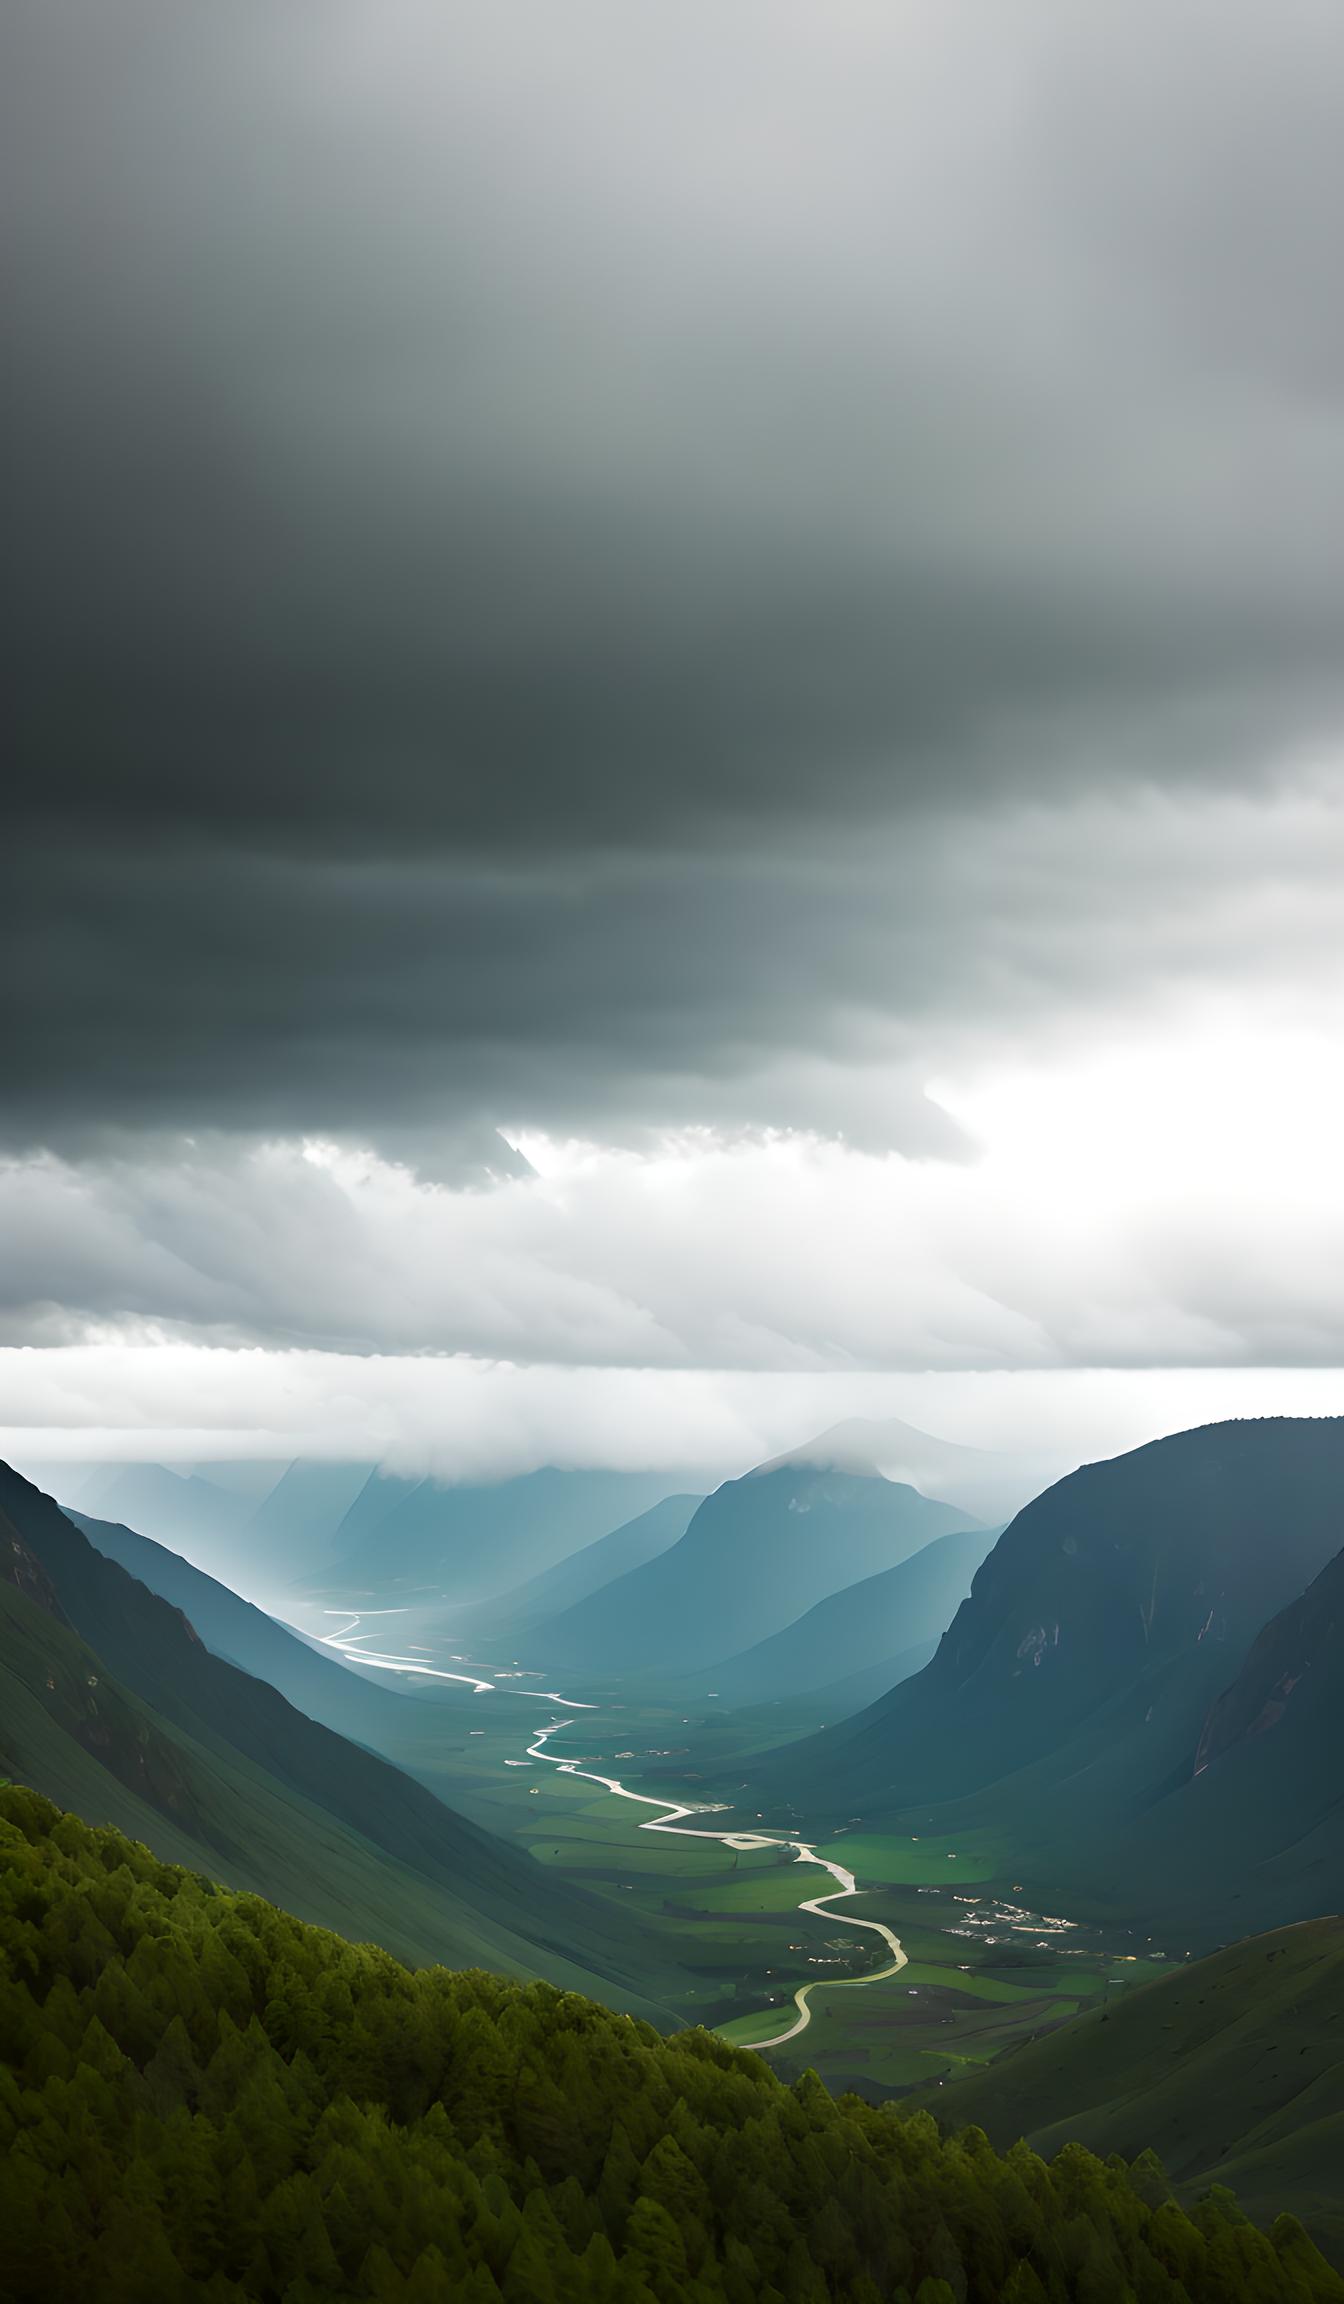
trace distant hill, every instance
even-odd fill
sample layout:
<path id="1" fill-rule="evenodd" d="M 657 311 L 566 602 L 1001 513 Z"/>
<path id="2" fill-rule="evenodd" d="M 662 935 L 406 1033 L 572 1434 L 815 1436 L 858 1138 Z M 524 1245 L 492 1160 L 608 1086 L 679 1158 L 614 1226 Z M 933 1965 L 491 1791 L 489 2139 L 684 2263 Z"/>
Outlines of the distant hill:
<path id="1" fill-rule="evenodd" d="M 931 1651 L 969 1590 L 973 1574 L 996 1540 L 998 1530 L 969 1529 L 942 1535 L 903 1561 L 826 1597 L 785 1629 L 730 1660 L 711 1666 L 717 1693 L 729 1704 L 757 1704 L 844 1682 L 890 1664 L 895 1684 L 897 1657 Z"/>
<path id="2" fill-rule="evenodd" d="M 231 1586 L 263 1600 L 279 1597 L 328 1562 L 337 1530 L 374 1469 L 368 1464 L 297 1460 L 288 1464 L 214 1464 L 174 1467 L 149 1462 L 94 1466 L 71 1464 L 28 1469 L 28 1476 L 67 1506 L 108 1523 L 129 1526 Z"/>
<path id="3" fill-rule="evenodd" d="M 927 2113 L 902 2120 L 851 2097 L 836 2103 L 811 2072 L 788 2088 L 755 2056 L 693 2029 L 669 2041 L 576 1995 L 433 1967 L 419 1973 L 159 1861 L 114 1832 L 92 1832 L 27 1791 L 0 1786 L 0 2133 L 0 2289 L 10 2304 L 142 2304 L 338 2298 L 469 2304 L 903 2304 L 1344 2304 L 1344 2287 L 1291 2216 L 1260 2233 L 1225 2195 L 1181 2212 L 1154 2161 L 1133 2170 L 1071 2147 L 1050 2168 L 1021 2148 L 1000 2159 L 981 2136 L 945 2143 Z"/>
<path id="4" fill-rule="evenodd" d="M 666 1550 L 682 1536 L 703 1498 L 675 1494 L 505 1594 L 457 1609 L 452 1622 L 467 1642 L 483 1637 L 510 1636 L 569 1607 Z"/>
<path id="5" fill-rule="evenodd" d="M 312 1578 L 330 1561 L 344 1517 L 372 1474 L 372 1467 L 363 1464 L 299 1459 L 288 1465 L 255 1509 L 237 1540 L 237 1550 L 214 1570 L 229 1581 L 228 1567 L 241 1561 L 262 1591 Z"/>
<path id="6" fill-rule="evenodd" d="M 646 2008 L 637 1987 L 627 1987 L 628 1947 L 606 1906 L 540 1874 L 530 1859 L 467 1821 L 389 1763 L 305 1716 L 269 1685 L 211 1653 L 179 1610 L 93 1548 L 50 1498 L 0 1464 L 0 1768 L 95 1820 L 116 1823 L 165 1855 L 258 1891 L 325 1923 L 339 1922 L 408 1956 L 482 1962 L 516 1975 L 543 1974 Z"/>
<path id="7" fill-rule="evenodd" d="M 560 1614 L 528 1629 L 519 1650 L 540 1665 L 614 1672 L 650 1668 L 677 1673 L 735 1654 L 782 1630 L 828 1594 L 900 1562 L 936 1537 L 966 1525 L 965 1513 L 884 1478 L 824 1470 L 802 1463 L 766 1468 L 725 1484 L 700 1504 L 680 1542 Z"/>
<path id="8" fill-rule="evenodd" d="M 135 1463 L 108 1468 L 103 1477 L 81 1484 L 81 1508 L 142 1529 L 206 1564 L 236 1551 L 241 1535 L 259 1505 L 257 1497 L 235 1487 L 227 1487 L 185 1467 L 176 1469 L 156 1463 Z M 72 1493 L 73 1483 L 57 1492 Z"/>
<path id="9" fill-rule="evenodd" d="M 974 2122 L 1003 2150 L 1021 2136 L 1046 2156 L 1073 2138 L 1101 2156 L 1154 2150 L 1186 2199 L 1215 2182 L 1231 2186 L 1251 2216 L 1271 2215 L 1274 2205 L 1293 2209 L 1338 2263 L 1344 2257 L 1344 1918 L 1329 1917 L 1248 1939 L 1117 1997 L 923 2098 L 951 2128 Z"/>
<path id="10" fill-rule="evenodd" d="M 842 1674 L 836 1679 L 808 1692 L 807 1702 L 821 1726 L 845 1719 L 866 1708 L 892 1689 L 924 1668 L 936 1651 L 939 1635 L 931 1635 L 909 1648 L 855 1672 Z"/>
<path id="11" fill-rule="evenodd" d="M 667 1501 L 683 1482 L 668 1473 L 549 1468 L 500 1481 L 455 1483 L 393 1473 L 376 1464 L 298 1459 L 286 1465 L 232 1467 L 172 1467 L 153 1463 L 43 1468 L 53 1494 L 88 1516 L 133 1528 L 266 1607 L 298 1592 L 328 1592 L 341 1600 L 390 1592 L 462 1606 L 497 1599 Z"/>
<path id="12" fill-rule="evenodd" d="M 341 1598 L 411 1592 L 457 1604 L 494 1598 L 555 1565 L 663 1501 L 678 1483 L 665 1473 L 547 1468 L 494 1483 L 445 1484 L 433 1479 L 409 1480 L 379 1472 L 370 1474 L 334 1536 L 331 1564 L 312 1580 L 312 1588 L 329 1591 Z"/>

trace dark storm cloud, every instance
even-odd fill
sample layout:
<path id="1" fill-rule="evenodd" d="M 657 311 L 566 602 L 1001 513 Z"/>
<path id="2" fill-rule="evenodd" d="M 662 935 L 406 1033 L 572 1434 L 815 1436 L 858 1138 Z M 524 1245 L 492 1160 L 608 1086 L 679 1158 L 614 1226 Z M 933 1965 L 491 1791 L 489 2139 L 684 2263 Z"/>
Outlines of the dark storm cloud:
<path id="1" fill-rule="evenodd" d="M 75 1141 L 94 1124 L 353 1131 L 414 1145 L 451 1122 L 475 1158 L 489 1121 L 688 1118 L 805 1122 L 946 1151 L 956 1134 L 918 1100 L 922 1033 L 1141 975 L 1156 860 L 1130 856 L 1132 935 L 1088 944 L 1085 850 L 1015 890 L 959 871 L 1025 808 L 1149 785 L 1255 786 L 1330 743 L 1344 715 L 1344 359 L 1334 240 L 1344 187 L 1337 107 L 1344 29 L 1307 4 L 1235 21 L 1205 8 L 985 11 L 864 6 L 353 8 L 67 6 L 10 19 L 4 100 L 9 592 L 21 765 L 9 792 L 6 1126 L 15 1139 Z M 863 1113 L 838 1073 L 881 1055 L 893 1076 L 880 1111 Z M 1043 906 L 1070 928 L 1069 949 L 1023 952 L 1023 923 Z"/>
<path id="2" fill-rule="evenodd" d="M 1273 796 L 1135 793 L 964 821 L 951 842 L 940 820 L 874 828 L 862 844 L 818 835 L 809 850 L 494 860 L 317 858 L 176 845 L 114 851 L 31 846 L 6 915 L 19 966 L 0 975 L 0 1038 L 15 1054 L 5 1094 L 10 1141 L 90 1151 L 139 1128 L 362 1137 L 442 1178 L 519 1166 L 495 1132 L 541 1127 L 625 1138 L 697 1122 L 838 1130 L 858 1144 L 954 1158 L 969 1148 L 958 1126 L 923 1093 L 931 1074 L 1090 1049 L 1110 1034 L 1170 1023 L 1174 1001 L 1212 993 L 1246 1013 L 1328 1011 L 1343 959 L 1339 783 L 1328 775 Z"/>

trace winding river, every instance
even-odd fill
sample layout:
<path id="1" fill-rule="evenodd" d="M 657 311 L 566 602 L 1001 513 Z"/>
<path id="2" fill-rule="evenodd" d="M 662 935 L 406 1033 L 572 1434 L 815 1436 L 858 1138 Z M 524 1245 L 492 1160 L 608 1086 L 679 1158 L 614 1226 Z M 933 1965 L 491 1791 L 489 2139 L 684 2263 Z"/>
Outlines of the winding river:
<path id="1" fill-rule="evenodd" d="M 826 1872 L 838 1885 L 820 1896 L 799 1900 L 797 1911 L 821 1918 L 837 1918 L 845 1928 L 863 1929 L 879 1937 L 891 1955 L 887 1963 L 862 1978 L 818 1978 L 800 1985 L 792 1996 L 797 2015 L 787 2028 L 767 2039 L 746 2044 L 758 2052 L 779 2047 L 799 2036 L 811 2022 L 810 1996 L 818 1989 L 858 1989 L 888 1980 L 907 1965 L 908 1957 L 896 1935 L 881 1922 L 832 1912 L 832 1907 L 861 1892 L 851 1871 L 819 1855 L 811 1845 L 792 1837 L 687 1824 L 684 1819 L 726 1813 L 723 1805 L 666 1803 L 661 1798 L 632 1791 L 619 1779 L 599 1773 L 576 1761 L 559 1758 L 546 1749 L 548 1740 L 574 1723 L 565 1718 L 553 1720 L 526 1748 L 529 1759 L 552 1766 L 560 1773 L 596 1783 L 613 1796 L 659 1811 L 639 1824 L 641 1830 L 700 1840 L 711 1839 L 737 1852 L 771 1847 L 792 1851 L 797 1862 Z M 464 1684 L 477 1694 L 500 1693 L 498 1683 L 470 1673 L 454 1673 L 423 1661 L 419 1655 L 371 1650 L 366 1644 L 375 1635 L 358 1630 L 366 1615 L 389 1616 L 409 1611 L 395 1609 L 376 1611 L 328 1611 L 349 1618 L 338 1629 L 322 1636 L 323 1643 L 368 1668 Z M 510 1685 L 509 1693 L 577 1712 L 599 1708 L 555 1691 L 538 1691 Z"/>
<path id="2" fill-rule="evenodd" d="M 619 1779 L 596 1772 L 575 1761 L 558 1759 L 544 1749 L 548 1739 L 572 1723 L 559 1719 L 542 1731 L 527 1749 L 530 1757 L 550 1763 L 562 1773 L 597 1783 L 615 1796 L 660 1810 L 660 1814 L 642 1821 L 638 1829 L 681 1837 L 714 1840 L 735 1851 L 774 1847 L 794 1850 L 796 1862 L 817 1866 L 840 1884 L 836 1889 L 817 1897 L 799 1901 L 797 1911 L 821 1917 L 839 1917 L 844 1926 L 869 1930 L 881 1938 L 893 1956 L 885 1966 L 862 1978 L 812 1980 L 799 1986 L 792 1997 L 798 2016 L 785 2030 L 765 2040 L 747 2043 L 756 2051 L 780 2047 L 805 2030 L 811 2020 L 810 1995 L 822 1985 L 830 1989 L 859 1988 L 889 1979 L 907 1964 L 908 1957 L 896 1935 L 882 1923 L 847 1915 L 832 1915 L 829 1907 L 860 1892 L 853 1873 L 821 1856 L 808 1844 L 788 1837 L 687 1826 L 682 1819 L 723 1812 L 713 1805 L 665 1804 L 658 1798 L 630 1791 Z"/>

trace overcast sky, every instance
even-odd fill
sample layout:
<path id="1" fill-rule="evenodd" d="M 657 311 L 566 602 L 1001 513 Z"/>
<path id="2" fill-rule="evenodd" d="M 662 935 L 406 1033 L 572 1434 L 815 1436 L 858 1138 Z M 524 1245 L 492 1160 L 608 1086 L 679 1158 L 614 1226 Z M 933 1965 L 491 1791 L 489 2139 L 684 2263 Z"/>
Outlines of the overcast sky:
<path id="1" fill-rule="evenodd" d="M 576 0 L 181 7 L 49 0 L 6 14 L 0 58 L 7 588 L 20 771 L 6 782 L 0 1040 L 0 1426 L 88 1446 L 343 1446 L 358 1393 L 362 1445 L 420 1446 L 479 1471 L 561 1453 L 699 1463 L 862 1408 L 985 1439 L 1012 1376 L 1035 1421 L 1130 1436 L 1221 1405 L 1344 1406 L 1344 1018 L 1344 22 L 1334 5 L 949 5 L 947 0 Z"/>

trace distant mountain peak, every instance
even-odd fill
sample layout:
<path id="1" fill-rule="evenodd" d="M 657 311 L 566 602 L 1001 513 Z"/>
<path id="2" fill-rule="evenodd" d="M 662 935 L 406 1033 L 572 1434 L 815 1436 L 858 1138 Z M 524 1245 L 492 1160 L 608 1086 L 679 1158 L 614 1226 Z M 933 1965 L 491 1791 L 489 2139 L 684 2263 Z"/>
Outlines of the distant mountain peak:
<path id="1" fill-rule="evenodd" d="M 935 1470 L 962 1463 L 987 1467 L 996 1461 L 988 1452 L 945 1441 L 895 1418 L 877 1419 L 854 1417 L 839 1421 L 809 1441 L 755 1468 L 758 1475 L 796 1465 L 851 1474 L 905 1480 L 909 1485 L 919 1486 L 918 1470 Z"/>
<path id="2" fill-rule="evenodd" d="M 748 1478 L 757 1478 L 792 1469 L 866 1480 L 879 1479 L 906 1485 L 924 1496 L 946 1500 L 982 1524 L 1004 1521 L 1067 1466 L 1060 1463 L 998 1453 L 942 1439 L 901 1419 L 852 1417 L 839 1421 L 807 1441 L 759 1465 Z"/>

